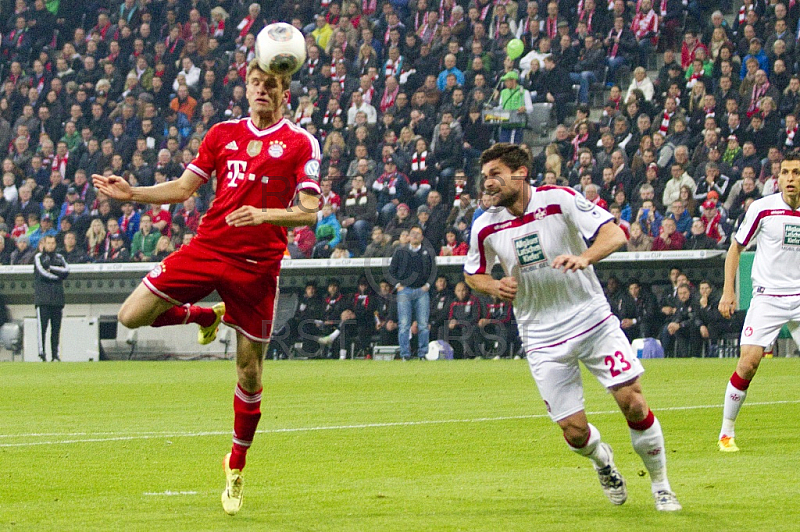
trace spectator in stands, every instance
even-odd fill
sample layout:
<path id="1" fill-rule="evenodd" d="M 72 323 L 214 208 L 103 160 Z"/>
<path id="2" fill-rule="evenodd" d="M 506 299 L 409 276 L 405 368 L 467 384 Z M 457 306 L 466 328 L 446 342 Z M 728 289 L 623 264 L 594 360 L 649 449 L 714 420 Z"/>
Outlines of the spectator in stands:
<path id="1" fill-rule="evenodd" d="M 715 200 L 707 200 L 702 204 L 703 212 L 701 218 L 705 225 L 706 233 L 708 236 L 719 244 L 723 243 L 726 240 L 728 231 L 724 224 L 721 213 Z"/>
<path id="2" fill-rule="evenodd" d="M 384 172 L 375 181 L 372 186 L 373 190 L 376 192 L 378 208 L 380 213 L 379 218 L 379 223 L 385 224 L 394 217 L 398 204 L 407 202 L 410 198 L 411 191 L 408 179 L 403 173 L 398 172 L 396 163 L 393 157 L 390 156 L 384 159 Z"/>
<path id="3" fill-rule="evenodd" d="M 29 238 L 26 234 L 16 238 L 16 249 L 10 254 L 10 265 L 24 265 L 33 264 L 33 260 L 37 250 L 29 245 Z"/>
<path id="4" fill-rule="evenodd" d="M 410 230 L 415 225 L 416 221 L 411 214 L 409 205 L 401 202 L 397 207 L 395 216 L 391 219 L 385 227 L 385 233 L 390 236 L 392 240 L 396 240 L 403 230 Z"/>
<path id="5" fill-rule="evenodd" d="M 665 218 L 669 218 L 675 221 L 676 228 L 677 232 L 687 236 L 692 224 L 692 217 L 684 204 L 681 200 L 675 200 L 670 206 L 669 212 L 667 212 Z"/>
<path id="6" fill-rule="evenodd" d="M 122 204 L 122 216 L 118 219 L 119 228 L 124 234 L 127 243 L 133 240 L 133 236 L 139 231 L 140 219 L 140 214 L 135 210 L 132 202 L 128 201 Z"/>
<path id="7" fill-rule="evenodd" d="M 130 254 L 133 260 L 139 262 L 146 262 L 151 260 L 156 250 L 157 244 L 162 234 L 153 226 L 152 219 L 149 215 L 145 214 L 140 217 L 140 229 L 133 235 Z"/>
<path id="8" fill-rule="evenodd" d="M 741 180 L 733 184 L 728 198 L 724 203 L 724 208 L 728 213 L 728 219 L 736 220 L 744 211 L 744 204 L 749 199 L 755 200 L 761 197 L 754 175 L 754 171 L 752 167 L 746 167 Z"/>
<path id="9" fill-rule="evenodd" d="M 10 265 L 11 255 L 14 249 L 13 240 L 4 237 L 0 239 L 0 265 Z"/>
<path id="10" fill-rule="evenodd" d="M 596 42 L 593 34 L 589 33 L 584 39 L 584 47 L 579 51 L 578 59 L 572 67 L 572 71 L 569 75 L 572 82 L 580 85 L 578 101 L 582 103 L 589 103 L 589 91 L 592 84 L 602 81 L 605 65 L 605 53 L 601 46 Z"/>
<path id="11" fill-rule="evenodd" d="M 371 242 L 366 247 L 362 256 L 365 258 L 382 257 L 387 257 L 391 256 L 393 249 L 389 241 L 389 237 L 384 234 L 383 229 L 380 225 L 375 225 L 372 230 L 371 235 Z"/>
<path id="12" fill-rule="evenodd" d="M 54 227 L 53 218 L 49 215 L 44 215 L 41 219 L 39 228 L 29 235 L 30 247 L 38 250 L 40 241 L 46 237 L 51 236 L 55 237 L 57 235 L 57 231 Z"/>
<path id="13" fill-rule="evenodd" d="M 325 204 L 329 204 L 333 213 L 338 213 L 341 206 L 341 198 L 337 193 L 332 191 L 332 179 L 328 178 L 323 178 L 320 182 L 320 186 L 321 192 L 319 200 L 319 208 L 321 209 Z M 320 217 L 318 212 L 318 218 Z"/>
<path id="14" fill-rule="evenodd" d="M 667 356 L 684 357 L 696 357 L 701 355 L 702 348 L 700 328 L 702 324 L 696 303 L 692 298 L 691 290 L 689 284 L 681 284 L 677 290 L 676 311 L 664 326 L 660 335 L 662 345 Z"/>
<path id="15" fill-rule="evenodd" d="M 649 200 L 645 200 L 642 204 L 641 208 L 638 210 L 636 218 L 641 227 L 643 232 L 651 237 L 656 238 L 659 234 L 663 217 L 659 211 L 655 208 L 653 201 Z"/>
<path id="16" fill-rule="evenodd" d="M 363 254 L 368 244 L 369 236 L 373 226 L 377 220 L 377 200 L 375 196 L 366 186 L 363 175 L 355 175 L 351 180 L 351 186 L 344 203 L 343 216 L 341 223 L 342 227 L 348 230 L 347 239 L 356 243 L 355 249 L 358 255 Z"/>
<path id="17" fill-rule="evenodd" d="M 129 262 L 131 258 L 129 251 L 125 246 L 125 241 L 122 233 L 116 232 L 109 235 L 109 246 L 103 255 L 102 262 L 111 263 Z"/>
<path id="18" fill-rule="evenodd" d="M 378 345 L 398 345 L 398 320 L 397 309 L 392 292 L 391 284 L 387 281 L 382 279 L 379 284 L 379 293 L 376 299 L 375 305 L 373 313 L 375 317 L 375 329 L 378 334 Z"/>
<path id="19" fill-rule="evenodd" d="M 630 64 L 630 58 L 635 56 L 637 52 L 637 46 L 636 39 L 633 33 L 626 27 L 625 20 L 622 16 L 615 16 L 613 22 L 613 26 L 609 31 L 604 41 L 604 45 L 607 51 L 608 79 L 610 84 L 617 80 L 617 72 L 621 66 Z"/>
<path id="20" fill-rule="evenodd" d="M 429 149 L 428 143 L 425 139 L 420 137 L 415 141 L 415 149 L 411 157 L 411 164 L 410 171 L 408 176 L 411 188 L 414 192 L 414 204 L 418 205 L 424 202 L 431 188 L 436 185 L 437 178 L 436 165 L 436 159 L 433 153 Z"/>
<path id="21" fill-rule="evenodd" d="M 104 250 L 106 239 L 106 230 L 101 219 L 96 218 L 91 221 L 90 226 L 85 235 L 85 240 L 87 248 L 87 253 L 90 259 L 97 261 L 101 259 L 105 249 Z"/>
<path id="22" fill-rule="evenodd" d="M 468 249 L 468 245 L 459 239 L 458 232 L 454 229 L 448 229 L 445 234 L 445 242 L 440 251 L 439 256 L 466 256 Z"/>
<path id="23" fill-rule="evenodd" d="M 157 241 L 155 251 L 151 258 L 152 262 L 161 262 L 175 250 L 170 237 L 165 235 L 161 235 Z"/>
<path id="24" fill-rule="evenodd" d="M 717 248 L 717 242 L 706 234 L 704 222 L 700 219 L 695 219 L 692 223 L 689 236 L 687 239 L 684 249 L 691 250 L 713 249 Z"/>
<path id="25" fill-rule="evenodd" d="M 193 196 L 186 199 L 176 213 L 174 218 L 182 218 L 185 229 L 196 233 L 199 226 L 202 215 L 197 207 L 197 199 Z"/>
<path id="26" fill-rule="evenodd" d="M 453 347 L 454 357 L 458 359 L 467 358 L 475 358 L 478 354 L 476 350 L 476 342 L 478 334 L 478 323 L 482 315 L 482 306 L 477 297 L 472 294 L 465 282 L 461 281 L 455 285 L 455 296 L 450 305 L 444 339 Z"/>
<path id="27" fill-rule="evenodd" d="M 656 336 L 660 328 L 661 318 L 658 311 L 656 298 L 648 288 L 642 286 L 641 282 L 637 279 L 632 279 L 629 283 L 627 291 L 633 303 L 635 310 L 635 316 L 631 321 L 630 326 L 624 329 L 627 336 L 630 332 L 629 338 L 650 338 Z"/>
<path id="28" fill-rule="evenodd" d="M 456 171 L 462 167 L 463 163 L 462 147 L 461 143 L 452 132 L 449 124 L 442 122 L 439 126 L 439 136 L 436 140 L 436 147 L 434 151 L 434 167 L 438 176 L 436 188 L 441 194 L 450 189 L 453 177 Z"/>
<path id="29" fill-rule="evenodd" d="M 81 264 L 91 262 L 85 251 L 79 247 L 76 235 L 76 233 L 72 231 L 68 231 L 63 238 L 63 245 L 58 252 L 63 255 L 68 264 Z"/>
<path id="30" fill-rule="evenodd" d="M 674 200 L 679 199 L 681 187 L 688 186 L 691 190 L 693 194 L 697 186 L 694 181 L 679 162 L 674 162 L 670 168 L 670 173 L 671 177 L 664 187 L 663 197 L 662 201 L 664 205 L 671 205 Z"/>
<path id="31" fill-rule="evenodd" d="M 429 318 L 430 332 L 430 338 L 435 339 L 443 339 L 445 323 L 449 314 L 450 305 L 453 299 L 453 294 L 447 279 L 444 275 L 439 275 L 436 279 L 433 288 L 430 293 L 430 314 Z"/>
<path id="32" fill-rule="evenodd" d="M 677 231 L 675 219 L 669 217 L 662 219 L 660 235 L 653 240 L 652 251 L 683 250 L 686 240 L 682 233 Z"/>
<path id="33" fill-rule="evenodd" d="M 341 226 L 330 204 L 325 204 L 322 209 L 322 217 L 318 220 L 315 232 L 316 242 L 312 251 L 312 258 L 329 258 L 334 248 L 341 240 Z"/>

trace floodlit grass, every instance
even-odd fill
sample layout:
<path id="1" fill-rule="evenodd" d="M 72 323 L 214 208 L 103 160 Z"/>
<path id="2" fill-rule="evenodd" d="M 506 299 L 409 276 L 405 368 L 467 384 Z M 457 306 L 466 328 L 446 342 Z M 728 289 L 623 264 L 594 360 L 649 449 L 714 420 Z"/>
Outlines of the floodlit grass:
<path id="1" fill-rule="evenodd" d="M 666 516 L 655 512 L 646 475 L 630 444 L 628 430 L 611 397 L 586 374 L 586 411 L 614 450 L 617 464 L 629 482 L 629 501 L 615 508 L 604 498 L 590 463 L 568 451 L 556 426 L 549 421 L 524 361 L 386 362 L 369 361 L 265 362 L 263 415 L 246 470 L 245 505 L 233 519 L 222 512 L 219 498 L 224 482 L 220 460 L 230 447 L 234 369 L 233 362 L 115 362 L 88 364 L 0 364 L 0 530 L 287 530 L 401 531 L 658 530 L 797 530 L 800 526 L 799 359 L 776 359 L 764 361 L 737 423 L 740 454 L 720 454 L 716 448 L 724 389 L 735 363 L 731 360 L 646 360 L 645 394 L 665 429 L 671 482 L 685 510 Z"/>

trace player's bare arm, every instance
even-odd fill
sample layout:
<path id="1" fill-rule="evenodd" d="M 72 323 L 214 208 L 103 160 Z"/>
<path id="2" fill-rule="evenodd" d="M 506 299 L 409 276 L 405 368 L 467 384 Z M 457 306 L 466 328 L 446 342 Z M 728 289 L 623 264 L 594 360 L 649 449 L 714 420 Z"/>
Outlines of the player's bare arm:
<path id="1" fill-rule="evenodd" d="M 729 319 L 733 314 L 736 308 L 735 282 L 735 278 L 738 271 L 741 253 L 745 248 L 734 239 L 733 239 L 727 253 L 724 269 L 724 282 L 722 295 L 718 305 L 718 309 L 720 313 L 724 318 Z"/>
<path id="2" fill-rule="evenodd" d="M 165 183 L 146 187 L 132 187 L 123 177 L 112 175 L 107 177 L 93 173 L 92 179 L 94 186 L 105 195 L 121 201 L 133 201 L 139 203 L 157 203 L 166 204 L 181 203 L 190 197 L 203 183 L 203 179 L 191 170 L 185 170 L 179 179 Z"/>
<path id="3" fill-rule="evenodd" d="M 278 208 L 263 209 L 253 206 L 243 206 L 226 216 L 226 222 L 231 226 L 236 227 L 260 225 L 266 223 L 286 227 L 293 227 L 314 224 L 317 219 L 317 213 L 319 206 L 319 199 L 316 195 L 301 191 L 298 195 L 300 203 L 286 209 Z"/>
<path id="4" fill-rule="evenodd" d="M 579 256 L 571 255 L 561 255 L 555 258 L 553 262 L 552 267 L 556 269 L 560 269 L 564 272 L 582 270 L 589 266 L 598 262 L 617 250 L 626 243 L 626 238 L 622 230 L 615 223 L 604 223 L 600 228 L 593 244 Z"/>
<path id="5" fill-rule="evenodd" d="M 517 281 L 514 277 L 508 276 L 497 280 L 488 274 L 475 274 L 471 275 L 465 273 L 465 281 L 471 289 L 497 297 L 502 300 L 511 302 L 515 298 L 518 287 Z"/>

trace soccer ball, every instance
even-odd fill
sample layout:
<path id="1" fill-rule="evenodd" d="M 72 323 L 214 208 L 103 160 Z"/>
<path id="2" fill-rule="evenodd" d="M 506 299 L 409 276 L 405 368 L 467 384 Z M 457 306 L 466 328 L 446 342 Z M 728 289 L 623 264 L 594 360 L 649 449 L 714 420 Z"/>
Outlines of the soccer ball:
<path id="1" fill-rule="evenodd" d="M 277 75 L 292 75 L 301 68 L 306 59 L 306 44 L 303 34 L 295 27 L 287 23 L 280 22 L 267 25 L 257 34 L 255 46 L 255 56 L 261 69 L 269 73 Z"/>

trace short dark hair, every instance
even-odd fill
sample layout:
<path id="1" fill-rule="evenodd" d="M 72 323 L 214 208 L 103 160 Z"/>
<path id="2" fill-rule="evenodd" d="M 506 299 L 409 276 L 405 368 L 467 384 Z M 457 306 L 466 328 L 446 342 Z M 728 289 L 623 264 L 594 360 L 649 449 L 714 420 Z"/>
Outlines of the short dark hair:
<path id="1" fill-rule="evenodd" d="M 496 143 L 488 149 L 483 152 L 480 158 L 480 163 L 481 167 L 490 162 L 498 159 L 505 165 L 514 171 L 521 167 L 524 167 L 529 170 L 531 165 L 531 155 L 527 150 L 516 144 L 504 143 Z"/>

